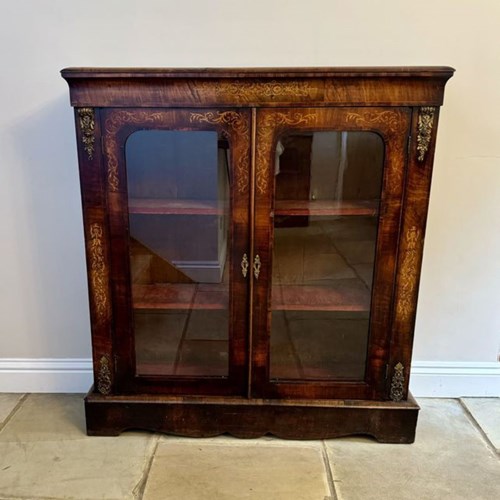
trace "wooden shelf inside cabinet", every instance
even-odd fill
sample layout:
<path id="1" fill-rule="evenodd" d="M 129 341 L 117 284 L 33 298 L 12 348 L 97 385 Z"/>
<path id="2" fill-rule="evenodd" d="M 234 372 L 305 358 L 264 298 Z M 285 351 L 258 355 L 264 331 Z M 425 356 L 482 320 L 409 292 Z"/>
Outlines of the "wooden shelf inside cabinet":
<path id="1" fill-rule="evenodd" d="M 369 311 L 370 297 L 366 288 L 355 280 L 339 280 L 339 287 L 317 286 L 283 285 L 273 285 L 272 290 L 272 310 L 305 311 L 335 311 L 356 312 Z M 212 284 L 156 284 L 152 285 L 134 285 L 133 290 L 134 310 L 219 310 L 227 308 L 228 300 L 228 289 L 226 285 Z"/>
<path id="2" fill-rule="evenodd" d="M 228 300 L 228 289 L 226 285 L 214 284 L 155 284 L 151 285 L 133 285 L 133 307 L 137 310 L 189 310 L 193 309 L 218 310 L 227 308 Z"/>
<path id="3" fill-rule="evenodd" d="M 212 367 L 209 371 L 206 366 L 187 365 L 183 366 L 179 373 L 173 373 L 172 367 L 168 364 L 154 363 L 138 363 L 136 366 L 136 373 L 140 376 L 152 376 L 156 377 L 160 376 L 173 377 L 201 377 L 205 379 L 214 378 L 219 380 L 222 378 L 227 378 L 227 370 L 225 365 Z"/>
<path id="4" fill-rule="evenodd" d="M 167 199 L 130 198 L 129 201 L 129 214 L 159 215 L 223 215 L 225 212 L 224 207 L 212 200 Z"/>
<path id="5" fill-rule="evenodd" d="M 272 289 L 272 310 L 298 311 L 331 311 L 360 312 L 369 311 L 370 303 L 370 294 L 364 285 L 356 280 L 339 280 L 338 286 L 320 286 L 312 285 L 308 286 L 296 285 L 275 285 Z"/>
<path id="6" fill-rule="evenodd" d="M 360 201 L 356 200 L 352 201 L 314 200 L 276 200 L 274 214 L 280 216 L 286 215 L 287 216 L 374 216 L 378 214 L 379 208 L 379 200 L 367 200 Z"/>

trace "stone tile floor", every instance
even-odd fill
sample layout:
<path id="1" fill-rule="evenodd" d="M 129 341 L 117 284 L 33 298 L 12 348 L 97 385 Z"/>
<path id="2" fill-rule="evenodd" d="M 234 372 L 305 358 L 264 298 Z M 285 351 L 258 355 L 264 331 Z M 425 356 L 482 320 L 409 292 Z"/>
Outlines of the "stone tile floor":
<path id="1" fill-rule="evenodd" d="M 420 399 L 421 410 L 416 441 L 413 445 L 396 445 L 380 444 L 367 438 L 349 438 L 321 441 L 285 441 L 268 437 L 255 440 L 240 440 L 229 437 L 194 439 L 172 437 L 145 432 L 127 432 L 118 437 L 86 437 L 84 429 L 83 399 L 81 395 L 15 394 L 0 394 L 0 499 L 80 499 L 209 500 L 249 499 L 292 500 L 439 499 L 500 500 L 500 398 L 432 399 Z"/>

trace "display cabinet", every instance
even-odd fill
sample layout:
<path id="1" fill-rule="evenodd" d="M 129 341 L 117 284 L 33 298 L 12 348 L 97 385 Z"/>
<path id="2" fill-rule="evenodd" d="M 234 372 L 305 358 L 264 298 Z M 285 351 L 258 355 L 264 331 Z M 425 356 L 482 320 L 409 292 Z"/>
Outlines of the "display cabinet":
<path id="1" fill-rule="evenodd" d="M 86 398 L 87 431 L 94 435 L 115 435 L 126 429 L 139 428 L 190 436 L 209 436 L 225 433 L 250 438 L 269 433 L 285 438 L 316 439 L 363 433 L 384 442 L 413 442 L 419 409 L 408 389 L 417 295 L 438 117 L 445 84 L 454 71 L 447 67 L 394 68 L 238 69 L 127 69 L 67 68 L 61 73 L 68 82 L 76 120 L 90 299 L 94 376 L 94 385 Z"/>

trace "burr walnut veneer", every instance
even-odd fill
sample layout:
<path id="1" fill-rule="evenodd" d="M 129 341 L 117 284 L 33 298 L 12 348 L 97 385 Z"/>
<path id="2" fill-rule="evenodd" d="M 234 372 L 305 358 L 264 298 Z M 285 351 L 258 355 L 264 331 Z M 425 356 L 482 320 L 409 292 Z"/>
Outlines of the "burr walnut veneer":
<path id="1" fill-rule="evenodd" d="M 283 438 L 312 439 L 358 434 L 370 435 L 382 442 L 413 442 L 419 408 L 408 391 L 416 304 L 438 118 L 445 84 L 454 71 L 447 67 L 399 67 L 391 68 L 199 69 L 141 69 L 67 68 L 61 72 L 68 83 L 75 114 L 82 195 L 91 314 L 94 384 L 86 398 L 87 431 L 93 435 L 116 435 L 127 429 L 138 428 L 189 436 L 210 436 L 227 433 L 240 437 L 255 437 L 270 433 Z"/>

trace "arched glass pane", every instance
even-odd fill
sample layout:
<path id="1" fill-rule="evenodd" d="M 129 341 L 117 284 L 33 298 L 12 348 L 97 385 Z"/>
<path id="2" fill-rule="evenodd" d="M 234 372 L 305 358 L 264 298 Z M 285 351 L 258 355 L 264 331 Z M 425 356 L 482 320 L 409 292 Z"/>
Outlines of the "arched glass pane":
<path id="1" fill-rule="evenodd" d="M 333 380 L 360 380 L 364 379 L 369 331 L 369 318 L 384 157 L 384 146 L 381 137 L 372 132 L 329 132 L 291 133 L 281 138 L 276 149 L 272 305 L 270 379 Z"/>
<path id="2" fill-rule="evenodd" d="M 228 144 L 213 131 L 171 131 L 149 130 L 133 133 L 126 142 L 126 161 L 129 203 L 130 257 L 135 338 L 136 370 L 138 375 L 193 376 L 227 376 L 228 371 L 229 251 L 229 225 L 230 215 L 228 167 L 229 155 Z"/>

